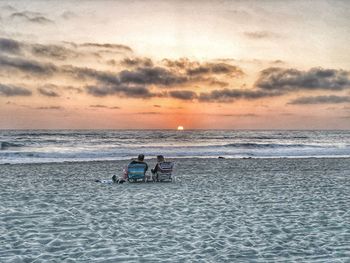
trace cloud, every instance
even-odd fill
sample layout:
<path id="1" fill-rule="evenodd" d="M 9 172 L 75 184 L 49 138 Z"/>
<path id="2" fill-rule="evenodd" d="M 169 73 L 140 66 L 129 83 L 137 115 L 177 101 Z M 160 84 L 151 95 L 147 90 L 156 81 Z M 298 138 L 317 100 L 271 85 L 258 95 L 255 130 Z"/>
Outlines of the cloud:
<path id="1" fill-rule="evenodd" d="M 181 58 L 177 60 L 165 59 L 162 60 L 162 61 L 164 65 L 170 68 L 174 68 L 183 69 L 190 67 L 197 66 L 199 65 L 199 62 L 195 62 L 188 60 L 190 59 L 185 58 Z"/>
<path id="2" fill-rule="evenodd" d="M 79 57 L 80 53 L 74 50 L 66 48 L 66 47 L 58 45 L 29 44 L 24 42 L 19 42 L 15 40 L 11 39 L 4 38 L 0 38 L 0 48 L 1 52 L 16 55 L 20 55 L 24 51 L 29 51 L 36 57 L 46 57 L 52 59 L 64 60 L 68 58 L 74 58 Z"/>
<path id="3" fill-rule="evenodd" d="M 122 83 L 131 83 L 149 85 L 153 84 L 156 85 L 170 86 L 178 84 L 183 84 L 189 80 L 184 76 L 176 74 L 164 68 L 160 67 L 139 67 L 134 70 L 126 70 L 122 71 L 117 75 Z"/>
<path id="4" fill-rule="evenodd" d="M 306 104 L 304 105 L 311 104 L 336 104 L 350 102 L 350 96 L 339 96 L 332 95 L 328 96 L 317 96 L 311 97 L 313 96 L 307 97 L 301 97 L 293 100 L 288 103 L 289 104 Z"/>
<path id="5" fill-rule="evenodd" d="M 47 18 L 40 13 L 36 12 L 25 11 L 23 12 L 18 12 L 11 14 L 10 18 L 15 19 L 17 18 L 22 19 L 28 22 L 40 24 L 44 25 L 45 24 L 52 24 L 55 22 Z"/>
<path id="6" fill-rule="evenodd" d="M 88 68 L 81 68 L 69 66 L 64 68 L 64 72 L 78 79 L 87 79 L 94 80 L 98 83 L 91 85 L 87 85 L 86 88 L 87 93 L 94 96 L 101 97 L 111 95 L 119 95 L 124 97 L 137 98 L 149 98 L 157 96 L 163 96 L 159 93 L 152 93 L 145 84 L 152 84 L 161 81 L 160 76 L 157 75 L 157 70 L 149 72 L 147 70 L 143 71 L 140 67 L 137 71 L 123 71 L 117 74 L 104 71 L 99 71 Z M 161 79 L 167 84 L 168 79 Z"/>
<path id="7" fill-rule="evenodd" d="M 229 83 L 224 81 L 217 80 L 216 78 L 210 78 L 205 80 L 208 82 L 210 86 L 214 86 L 225 87 L 229 86 Z"/>
<path id="8" fill-rule="evenodd" d="M 192 77 L 198 76 L 213 75 L 217 75 L 224 74 L 229 75 L 232 77 L 239 77 L 244 75 L 243 70 L 237 66 L 222 62 L 209 62 L 201 63 L 197 61 L 191 61 L 186 58 L 182 58 L 177 60 L 163 59 L 162 62 L 166 67 L 175 69 L 180 72 L 184 72 L 187 76 Z"/>
<path id="9" fill-rule="evenodd" d="M 87 90 L 89 94 L 97 96 L 104 96 L 116 94 L 121 94 L 133 97 L 143 97 L 141 98 L 156 96 L 161 96 L 161 94 L 152 94 L 148 89 L 148 85 L 173 86 L 179 84 L 183 84 L 189 80 L 184 76 L 178 75 L 162 67 L 138 67 L 133 70 L 124 70 L 118 73 L 114 73 L 105 71 L 99 71 L 88 68 L 82 68 L 70 66 L 65 66 L 62 72 L 80 80 L 95 80 L 97 83 L 93 85 L 88 85 Z"/>
<path id="10" fill-rule="evenodd" d="M 0 96 L 4 96 L 8 97 L 13 96 L 28 96 L 32 95 L 32 92 L 29 90 L 25 88 L 19 87 L 17 86 L 0 84 Z"/>
<path id="11" fill-rule="evenodd" d="M 121 61 L 121 64 L 125 66 L 132 67 L 152 67 L 153 65 L 153 63 L 151 59 L 147 58 L 139 58 L 135 57 L 137 58 L 126 58 Z"/>
<path id="12" fill-rule="evenodd" d="M 247 113 L 243 114 L 214 114 L 215 116 L 226 117 L 233 117 L 246 118 L 255 117 L 259 117 L 259 115 L 252 113 Z"/>
<path id="13" fill-rule="evenodd" d="M 348 71 L 331 69 L 313 68 L 307 71 L 302 71 L 295 69 L 272 68 L 268 68 L 260 72 L 259 77 L 255 84 L 255 89 L 248 90 L 232 89 L 226 88 L 205 93 L 201 93 L 198 97 L 199 101 L 206 102 L 231 102 L 238 99 L 255 99 L 272 97 L 285 95 L 285 94 L 301 90 L 324 90 L 339 91 L 350 88 L 350 75 Z M 330 103 L 339 103 L 348 102 L 348 97 L 333 96 L 306 97 L 300 98 L 290 102 L 290 104 L 307 104 Z"/>
<path id="14" fill-rule="evenodd" d="M 83 89 L 76 87 L 70 86 L 66 86 L 62 88 L 65 89 L 65 90 L 77 93 L 82 93 L 83 91 Z"/>
<path id="15" fill-rule="evenodd" d="M 105 62 L 109 65 L 114 66 L 117 64 L 116 60 L 112 59 L 108 60 Z"/>
<path id="16" fill-rule="evenodd" d="M 205 63 L 205 64 L 194 67 L 189 68 L 186 70 L 188 75 L 193 76 L 199 75 L 216 74 L 228 74 L 236 77 L 244 75 L 243 71 L 239 68 L 239 67 L 224 63 Z"/>
<path id="17" fill-rule="evenodd" d="M 96 104 L 98 105 L 91 105 L 88 107 L 95 108 L 99 108 L 114 109 L 120 109 L 120 107 L 116 106 L 112 106 L 112 107 L 104 105 Z"/>
<path id="18" fill-rule="evenodd" d="M 52 59 L 63 60 L 70 58 L 76 58 L 82 54 L 75 50 L 65 47 L 61 45 L 56 45 L 31 43 L 21 42 L 12 39 L 4 38 L 0 38 L 0 51 L 3 53 L 8 53 L 14 55 L 18 55 L 16 56 L 22 55 L 23 51 L 29 51 L 33 56 L 38 57 L 44 57 Z M 83 54 L 86 55 L 88 54 Z"/>
<path id="19" fill-rule="evenodd" d="M 91 105 L 88 107 L 97 108 L 107 108 L 107 106 L 103 105 Z"/>
<path id="20" fill-rule="evenodd" d="M 71 78 L 79 82 L 84 89 L 72 87 L 55 87 L 49 85 L 37 88 L 40 94 L 49 97 L 58 97 L 63 89 L 78 92 L 84 91 L 93 96 L 100 97 L 112 95 L 128 98 L 139 98 L 146 99 L 154 97 L 165 97 L 174 98 L 186 101 L 195 100 L 201 102 L 219 102 L 228 103 L 240 99 L 250 100 L 284 95 L 303 90 L 321 90 L 340 91 L 350 88 L 350 74 L 348 70 L 334 69 L 312 68 L 306 71 L 290 68 L 270 67 L 261 71 L 252 89 L 239 89 L 229 88 L 230 80 L 246 75 L 240 67 L 231 64 L 226 60 L 218 60 L 206 62 L 192 61 L 186 58 L 175 60 L 166 59 L 154 63 L 150 58 L 136 57 L 131 56 L 118 61 L 119 65 L 127 66 L 127 69 L 115 72 L 71 65 L 60 66 L 20 56 L 30 53 L 36 57 L 46 57 L 52 59 L 62 60 L 73 58 L 92 50 L 77 50 L 81 46 L 96 48 L 119 49 L 131 51 L 129 47 L 123 45 L 113 44 L 83 43 L 83 44 L 67 43 L 63 45 L 47 45 L 32 43 L 20 42 L 10 39 L 0 38 L 0 48 L 13 56 L 0 55 L 0 72 L 9 73 L 23 72 L 29 77 L 40 77 L 44 78 L 53 77 Z M 332 103 L 324 101 L 336 101 L 334 103 L 340 103 L 341 99 L 336 96 L 321 96 L 317 99 L 313 99 L 308 102 L 302 103 L 305 98 L 300 98 L 290 102 L 290 104 L 301 104 Z M 198 93 L 190 89 L 203 85 L 204 83 L 211 87 L 211 91 Z M 176 90 L 182 88 L 188 87 L 188 90 Z"/>
<path id="21" fill-rule="evenodd" d="M 61 68 L 61 72 L 79 80 L 85 80 L 90 79 L 98 81 L 99 83 L 111 85 L 120 85 L 122 84 L 120 80 L 117 75 L 111 72 L 105 71 L 100 71 L 93 69 L 89 68 L 85 68 L 70 66 L 64 66 Z"/>
<path id="22" fill-rule="evenodd" d="M 96 96 L 103 96 L 117 94 L 129 97 L 149 98 L 153 96 L 162 96 L 159 94 L 151 93 L 148 89 L 148 85 L 155 85 L 172 86 L 172 85 L 185 83 L 188 79 L 186 77 L 178 75 L 164 68 L 158 67 L 139 67 L 133 70 L 125 70 L 118 73 L 115 73 L 107 71 L 99 71 L 94 69 L 77 67 L 69 65 L 58 67 L 50 63 L 42 63 L 34 60 L 12 57 L 0 56 L 0 63 L 1 69 L 16 70 L 26 73 L 30 73 L 42 77 L 48 77 L 54 74 L 62 74 L 76 79 L 80 81 L 96 82 L 87 85 L 87 90 L 89 94 Z M 42 90 L 38 92 L 44 93 L 44 91 Z"/>
<path id="23" fill-rule="evenodd" d="M 29 73 L 31 77 L 51 77 L 60 76 L 69 77 L 83 83 L 88 94 L 96 96 L 119 95 L 125 97 L 140 98 L 163 97 L 167 96 L 166 92 L 152 92 L 148 89 L 161 88 L 172 88 L 181 85 L 188 84 L 188 85 L 206 82 L 212 85 L 223 87 L 229 84 L 213 76 L 223 74 L 226 76 L 235 76 L 242 75 L 243 71 L 238 67 L 225 63 L 201 63 L 184 59 L 174 61 L 170 60 L 166 60 L 162 62 L 166 66 L 154 66 L 153 61 L 148 58 L 134 57 L 124 58 L 120 63 L 125 66 L 126 65 L 133 68 L 118 72 L 104 71 L 86 67 L 78 67 L 70 65 L 57 66 L 53 64 L 26 58 L 18 57 L 0 56 L 0 70 L 15 70 L 24 73 Z M 26 55 L 28 50 L 36 57 L 44 57 L 52 59 L 64 60 L 70 58 L 76 57 L 82 54 L 74 49 L 80 46 L 99 48 L 123 49 L 131 51 L 131 48 L 123 45 L 111 44 L 86 43 L 82 44 L 68 43 L 73 48 L 68 48 L 61 45 L 46 45 L 34 43 L 19 43 L 15 41 L 2 41 L 6 47 L 11 46 L 14 51 L 16 44 L 21 45 Z M 183 92 L 176 91 L 168 95 L 175 98 L 186 100 L 192 99 L 197 97 L 196 93 L 187 91 Z M 55 90 L 40 87 L 38 91 L 41 95 L 52 97 L 59 95 Z M 38 15 L 36 12 L 29 15 Z"/>
<path id="24" fill-rule="evenodd" d="M 331 90 L 336 91 L 343 90 L 350 87 L 350 75 L 348 71 L 341 70 L 317 68 L 313 68 L 307 71 L 302 71 L 295 69 L 291 69 L 277 68 L 271 67 L 273 68 L 268 68 L 260 72 L 260 75 L 255 84 L 256 87 L 265 90 L 278 90 L 288 92 L 298 90 Z"/>
<path id="25" fill-rule="evenodd" d="M 191 76 L 198 75 L 205 75 L 210 73 L 210 69 L 209 67 L 201 66 L 197 66 L 199 67 L 191 68 L 187 69 L 187 74 Z"/>
<path id="26" fill-rule="evenodd" d="M 281 65 L 287 63 L 285 61 L 281 60 L 275 60 L 270 63 L 273 64 L 277 65 L 277 64 Z"/>
<path id="27" fill-rule="evenodd" d="M 1 38 L 0 39 L 0 48 L 1 52 L 13 54 L 20 54 L 21 50 L 21 48 L 19 42 L 16 41 L 11 39 Z"/>
<path id="28" fill-rule="evenodd" d="M 55 90 L 58 88 L 54 85 L 48 85 L 46 86 L 40 87 L 37 89 L 40 94 L 45 96 L 48 97 L 60 97 L 59 92 L 58 94 Z"/>
<path id="29" fill-rule="evenodd" d="M 210 86 L 227 87 L 229 84 L 227 79 L 239 78 L 245 75 L 244 71 L 240 67 L 222 61 L 218 62 L 206 62 L 192 61 L 186 58 L 182 58 L 177 60 L 163 59 L 162 64 L 167 68 L 178 75 L 183 77 L 186 79 L 186 83 L 199 84 L 205 84 Z"/>
<path id="30" fill-rule="evenodd" d="M 274 38 L 279 37 L 279 35 L 275 33 L 268 31 L 245 31 L 247 32 L 243 32 L 243 35 L 248 38 L 251 39 L 258 39 L 256 40 L 263 39 Z"/>
<path id="31" fill-rule="evenodd" d="M 51 75 L 55 72 L 57 72 L 57 67 L 54 65 L 50 63 L 42 63 L 32 60 L 15 57 L 0 56 L 0 71 L 1 69 L 14 70 L 18 70 L 22 71 L 26 73 L 30 73 L 40 75 Z"/>
<path id="32" fill-rule="evenodd" d="M 192 100 L 196 98 L 197 98 L 197 94 L 195 92 L 187 90 L 174 90 L 176 91 L 171 91 L 168 93 L 170 97 L 171 97 L 183 100 Z"/>
<path id="33" fill-rule="evenodd" d="M 231 102 L 238 99 L 246 99 L 250 100 L 253 99 L 257 99 L 267 97 L 272 97 L 281 95 L 281 93 L 277 92 L 262 91 L 262 90 L 230 89 L 224 88 L 226 89 L 215 90 L 205 93 L 200 93 L 199 98 L 200 101 L 205 102 L 222 102 L 226 103 Z"/>
<path id="34" fill-rule="evenodd" d="M 139 115 L 137 114 L 142 115 L 159 115 L 163 113 L 157 112 L 139 112 L 135 114 Z"/>
<path id="35" fill-rule="evenodd" d="M 40 94 L 49 97 L 60 97 L 61 95 L 60 91 L 66 91 L 70 93 L 82 93 L 83 91 L 83 89 L 77 87 L 69 86 L 64 86 L 52 84 L 45 84 L 45 85 L 40 87 L 37 89 Z"/>
<path id="36" fill-rule="evenodd" d="M 34 109 L 41 110 L 63 110 L 64 108 L 60 106 L 44 106 L 42 107 L 38 107 Z"/>
<path id="37" fill-rule="evenodd" d="M 35 44 L 31 46 L 32 55 L 37 56 L 51 58 L 61 60 L 66 60 L 68 57 L 75 58 L 79 56 L 79 53 L 61 46 L 55 45 L 49 45 Z"/>
<path id="38" fill-rule="evenodd" d="M 140 86 L 138 87 L 130 87 L 122 85 L 102 86 L 98 86 L 88 85 L 86 88 L 88 94 L 99 97 L 102 97 L 110 95 L 119 95 L 124 97 L 133 98 L 144 98 L 144 99 L 153 97 L 156 95 L 152 93 L 145 87 Z"/>
<path id="39" fill-rule="evenodd" d="M 160 108 L 161 108 L 161 105 L 153 105 L 153 107 Z"/>
<path id="40" fill-rule="evenodd" d="M 37 16 L 39 17 L 30 18 L 29 21 L 34 23 L 45 24 L 51 24 L 55 23 L 51 20 L 43 16 Z"/>
<path id="41" fill-rule="evenodd" d="M 96 80 L 99 85 L 93 85 L 88 88 L 88 93 L 97 96 L 103 96 L 116 94 L 120 94 L 145 97 L 160 96 L 165 96 L 161 94 L 153 94 L 148 91 L 148 87 L 151 85 L 155 85 L 159 88 L 168 88 L 193 82 L 199 79 L 193 79 L 184 74 L 170 70 L 166 68 L 157 66 L 153 67 L 146 66 L 141 68 L 140 66 L 130 70 L 124 70 L 116 74 L 109 72 L 98 71 L 86 68 L 71 68 L 67 70 L 73 75 L 80 79 L 83 78 L 92 78 Z M 169 94 L 173 97 L 181 99 L 192 99 L 196 97 L 194 92 L 181 92 L 177 91 Z M 214 72 L 232 72 L 232 68 L 222 64 L 218 65 L 212 65 L 210 70 Z M 204 79 L 208 81 L 213 81 L 213 79 Z M 222 82 L 218 83 L 222 86 Z"/>
<path id="42" fill-rule="evenodd" d="M 128 46 L 119 44 L 114 44 L 106 43 L 102 44 L 98 43 L 82 43 L 84 44 L 80 44 L 80 46 L 85 47 L 92 47 L 103 48 L 112 49 L 116 49 L 132 52 L 134 51 Z"/>

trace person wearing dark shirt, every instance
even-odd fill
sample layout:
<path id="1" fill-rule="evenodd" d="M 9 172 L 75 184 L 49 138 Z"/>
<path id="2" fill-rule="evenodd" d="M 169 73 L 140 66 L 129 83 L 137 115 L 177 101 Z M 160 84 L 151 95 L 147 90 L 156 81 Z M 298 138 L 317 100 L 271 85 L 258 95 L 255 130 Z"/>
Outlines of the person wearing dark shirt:
<path id="1" fill-rule="evenodd" d="M 114 183 L 123 183 L 127 180 L 128 176 L 128 173 L 127 166 L 124 170 L 124 172 L 123 177 L 119 178 L 118 179 L 116 175 L 113 175 L 112 179 Z M 139 154 L 137 160 L 134 160 L 129 163 L 129 165 L 132 164 L 145 164 L 145 174 L 148 169 L 148 166 L 146 162 L 144 162 L 144 156 L 143 154 Z"/>
<path id="2" fill-rule="evenodd" d="M 164 156 L 162 155 L 158 155 L 157 158 L 157 163 L 153 169 L 151 169 L 152 175 L 154 181 L 158 181 L 158 176 L 157 172 L 161 171 L 160 170 L 160 163 L 165 162 Z"/>
<path id="3" fill-rule="evenodd" d="M 165 161 L 164 156 L 162 155 L 158 155 L 157 158 L 157 163 L 153 169 L 151 169 L 151 172 L 154 174 L 158 172 L 159 170 L 159 164 Z"/>
<path id="4" fill-rule="evenodd" d="M 143 154 L 139 154 L 137 160 L 135 160 L 131 161 L 129 165 L 132 164 L 140 164 L 138 163 L 144 164 L 146 165 L 145 172 L 148 170 L 148 166 L 146 162 L 144 162 L 144 156 Z"/>

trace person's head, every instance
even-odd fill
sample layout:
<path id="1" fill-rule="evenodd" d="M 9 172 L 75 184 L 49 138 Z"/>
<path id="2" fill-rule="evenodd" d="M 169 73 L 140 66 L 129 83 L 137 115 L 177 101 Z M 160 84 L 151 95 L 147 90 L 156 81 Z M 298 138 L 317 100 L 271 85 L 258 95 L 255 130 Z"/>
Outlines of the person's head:
<path id="1" fill-rule="evenodd" d="M 157 158 L 157 162 L 164 162 L 164 156 L 162 155 L 158 155 Z"/>
<path id="2" fill-rule="evenodd" d="M 143 154 L 139 154 L 138 157 L 138 161 L 144 161 L 144 155 Z"/>

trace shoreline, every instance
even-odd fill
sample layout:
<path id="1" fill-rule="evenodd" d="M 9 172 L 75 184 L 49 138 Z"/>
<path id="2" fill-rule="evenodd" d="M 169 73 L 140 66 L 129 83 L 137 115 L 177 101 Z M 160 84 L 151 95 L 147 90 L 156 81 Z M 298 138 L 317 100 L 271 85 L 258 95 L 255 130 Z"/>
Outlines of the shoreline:
<path id="1" fill-rule="evenodd" d="M 303 157 L 300 156 L 296 157 L 239 157 L 235 158 L 221 156 L 215 157 L 209 157 L 170 157 L 165 159 L 176 162 L 178 160 L 185 160 L 183 161 L 192 160 L 221 160 L 219 161 L 228 160 L 279 160 L 283 159 L 292 160 L 318 159 L 343 159 L 345 160 L 350 159 L 350 156 L 327 156 L 323 157 L 318 156 L 312 157 L 307 156 Z M 41 162 L 35 162 L 13 163 L 0 163 L 0 166 L 27 165 L 55 164 L 75 164 L 98 163 L 106 163 L 125 162 L 129 162 L 137 157 L 129 159 L 105 160 L 89 160 L 83 161 L 85 160 L 73 161 L 63 161 Z M 145 159 L 146 163 L 148 161 L 152 162 L 156 161 L 156 158 L 151 158 L 149 159 Z"/>

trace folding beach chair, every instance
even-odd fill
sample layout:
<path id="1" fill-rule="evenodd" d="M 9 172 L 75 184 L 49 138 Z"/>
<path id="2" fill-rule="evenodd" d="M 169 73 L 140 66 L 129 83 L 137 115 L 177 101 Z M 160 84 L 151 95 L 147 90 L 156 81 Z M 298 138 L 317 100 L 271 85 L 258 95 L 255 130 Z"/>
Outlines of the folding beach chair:
<path id="1" fill-rule="evenodd" d="M 133 181 L 135 182 L 139 180 L 145 181 L 146 177 L 145 175 L 146 169 L 146 164 L 140 163 L 132 163 L 134 164 L 129 164 L 127 170 L 127 175 L 128 181 Z"/>
<path id="2" fill-rule="evenodd" d="M 173 179 L 173 174 L 172 176 L 174 164 L 175 163 L 166 161 L 167 162 L 162 162 L 158 164 L 158 168 L 154 176 L 155 176 L 154 180 L 157 181 L 172 181 Z"/>

